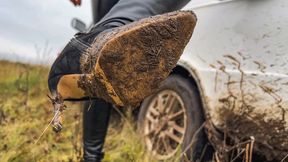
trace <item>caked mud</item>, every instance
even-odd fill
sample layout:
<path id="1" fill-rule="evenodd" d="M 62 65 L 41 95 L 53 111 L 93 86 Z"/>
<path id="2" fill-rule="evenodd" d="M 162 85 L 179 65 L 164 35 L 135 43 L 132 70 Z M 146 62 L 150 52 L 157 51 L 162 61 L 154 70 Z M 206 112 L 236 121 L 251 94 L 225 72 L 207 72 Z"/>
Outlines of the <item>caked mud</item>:
<path id="1" fill-rule="evenodd" d="M 253 116 L 253 117 L 246 113 L 241 114 L 237 114 L 231 111 L 224 108 L 220 114 L 225 117 L 224 129 L 229 137 L 232 138 L 234 144 L 236 144 L 247 140 L 251 137 L 255 137 L 255 144 L 253 149 L 254 153 L 265 156 L 266 160 L 271 161 L 281 161 L 288 153 L 288 137 L 287 139 L 288 132 L 285 128 L 285 121 L 279 120 L 272 120 L 263 121 L 266 114 Z"/>
<path id="2" fill-rule="evenodd" d="M 92 45 L 82 56 L 80 60 L 81 64 L 81 70 L 83 74 L 89 74 L 80 78 L 78 82 L 78 86 L 85 91 L 87 96 L 96 97 L 101 98 L 116 105 L 130 105 L 134 106 L 139 104 L 143 99 L 157 90 L 160 84 L 169 74 L 176 65 L 186 45 L 191 38 L 196 21 L 196 17 L 191 11 L 182 11 L 178 12 L 174 12 L 145 19 L 117 28 L 106 31 L 97 36 Z"/>

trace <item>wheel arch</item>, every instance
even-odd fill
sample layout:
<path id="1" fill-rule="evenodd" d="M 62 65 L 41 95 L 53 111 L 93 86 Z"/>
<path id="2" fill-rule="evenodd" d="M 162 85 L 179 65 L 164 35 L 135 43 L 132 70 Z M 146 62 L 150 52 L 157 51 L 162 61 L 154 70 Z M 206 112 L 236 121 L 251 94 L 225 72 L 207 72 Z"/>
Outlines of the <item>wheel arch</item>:
<path id="1" fill-rule="evenodd" d="M 201 84 L 200 79 L 198 76 L 197 72 L 195 68 L 193 68 L 189 65 L 183 61 L 179 61 L 177 64 L 177 65 L 170 74 L 171 75 L 176 74 L 181 76 L 184 78 L 188 79 L 191 84 L 197 88 L 198 92 L 201 102 L 201 107 L 203 114 L 206 119 L 207 116 L 207 110 L 206 112 L 207 105 L 206 98 L 204 92 L 204 90 Z"/>

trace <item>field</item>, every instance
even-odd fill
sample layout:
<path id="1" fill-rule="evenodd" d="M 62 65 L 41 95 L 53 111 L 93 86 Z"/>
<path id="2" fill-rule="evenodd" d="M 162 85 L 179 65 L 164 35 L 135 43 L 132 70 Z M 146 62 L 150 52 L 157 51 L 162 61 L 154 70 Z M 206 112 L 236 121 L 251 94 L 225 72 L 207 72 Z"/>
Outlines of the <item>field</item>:
<path id="1" fill-rule="evenodd" d="M 68 103 L 64 118 L 64 128 L 61 133 L 55 134 L 50 126 L 36 144 L 36 142 L 52 118 L 52 106 L 47 96 L 49 93 L 47 85 L 47 77 L 49 68 L 37 65 L 31 65 L 6 61 L 0 61 L 1 70 L 0 71 L 0 113 L 0 161 L 3 162 L 9 161 L 22 162 L 45 161 L 49 162 L 68 161 L 80 161 L 82 154 L 82 109 L 81 103 Z M 154 161 L 145 150 L 142 142 L 138 135 L 129 113 L 124 113 L 125 117 L 119 118 L 121 124 L 111 121 L 105 148 L 105 157 L 104 162 L 125 162 L 130 161 L 137 162 Z"/>

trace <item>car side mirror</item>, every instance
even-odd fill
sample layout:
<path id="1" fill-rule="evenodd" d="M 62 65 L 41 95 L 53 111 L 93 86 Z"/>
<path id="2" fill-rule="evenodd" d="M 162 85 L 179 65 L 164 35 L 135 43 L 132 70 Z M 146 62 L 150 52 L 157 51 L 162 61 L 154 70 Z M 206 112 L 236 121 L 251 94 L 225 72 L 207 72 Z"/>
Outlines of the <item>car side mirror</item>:
<path id="1" fill-rule="evenodd" d="M 73 18 L 71 22 L 71 26 L 75 29 L 80 32 L 84 32 L 88 29 L 86 29 L 86 24 L 82 21 L 76 18 Z"/>

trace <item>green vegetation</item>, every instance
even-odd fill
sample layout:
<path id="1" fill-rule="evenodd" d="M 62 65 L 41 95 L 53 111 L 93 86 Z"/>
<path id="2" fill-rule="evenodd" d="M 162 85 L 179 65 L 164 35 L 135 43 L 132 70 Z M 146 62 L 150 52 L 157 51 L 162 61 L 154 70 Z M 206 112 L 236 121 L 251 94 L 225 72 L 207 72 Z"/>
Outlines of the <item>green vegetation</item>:
<path id="1" fill-rule="evenodd" d="M 80 161 L 82 153 L 82 113 L 81 104 L 77 103 L 67 103 L 68 108 L 64 113 L 64 128 L 61 133 L 57 134 L 52 131 L 51 127 L 49 127 L 38 143 L 34 143 L 41 134 L 52 118 L 52 112 L 53 108 L 46 95 L 49 94 L 47 86 L 47 76 L 49 71 L 47 67 L 17 63 L 13 63 L 8 61 L 0 61 L 1 70 L 0 71 L 0 129 L 0 161 L 3 162 L 9 161 L 22 162 L 45 161 L 49 162 L 68 161 Z M 136 135 L 135 126 L 126 118 L 121 118 L 121 124 L 112 121 L 106 142 L 105 151 L 106 153 L 104 162 L 125 162 L 129 161 L 138 162 L 153 161 L 146 153 L 140 138 Z"/>

